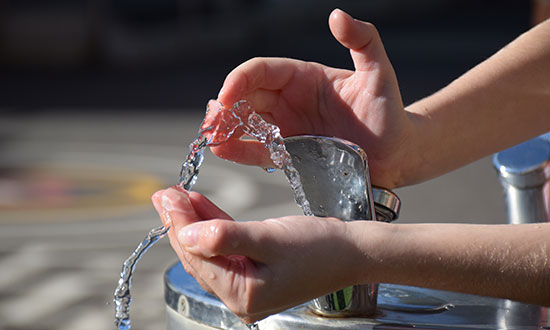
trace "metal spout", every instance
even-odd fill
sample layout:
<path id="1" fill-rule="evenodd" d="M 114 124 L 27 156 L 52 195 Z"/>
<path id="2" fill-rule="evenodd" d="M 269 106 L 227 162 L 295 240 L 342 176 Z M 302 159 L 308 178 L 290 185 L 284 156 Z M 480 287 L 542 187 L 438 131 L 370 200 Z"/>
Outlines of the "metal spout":
<path id="1" fill-rule="evenodd" d="M 293 165 L 299 173 L 306 197 L 315 216 L 326 217 L 336 217 L 345 221 L 362 220 L 368 220 L 377 221 L 377 213 L 386 221 L 391 221 L 398 217 L 400 204 L 399 199 L 390 190 L 378 189 L 373 193 L 366 154 L 360 147 L 350 142 L 336 138 L 313 136 L 297 136 L 285 138 L 285 147 L 292 157 Z M 325 316 L 335 317 L 352 316 L 369 316 L 375 314 L 377 301 L 378 284 L 363 284 L 351 286 L 313 300 L 309 306 L 315 313 Z M 375 199 L 380 203 L 375 206 Z"/>

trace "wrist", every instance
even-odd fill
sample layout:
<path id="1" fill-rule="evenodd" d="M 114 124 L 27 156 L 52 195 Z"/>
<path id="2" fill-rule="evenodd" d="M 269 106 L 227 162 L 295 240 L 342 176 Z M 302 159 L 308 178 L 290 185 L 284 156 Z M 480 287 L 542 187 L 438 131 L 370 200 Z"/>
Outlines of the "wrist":
<path id="1" fill-rule="evenodd" d="M 401 136 L 400 140 L 390 157 L 387 158 L 385 166 L 382 170 L 382 176 L 390 176 L 390 180 L 386 180 L 385 185 L 380 185 L 376 177 L 372 176 L 373 184 L 389 189 L 393 189 L 411 185 L 423 181 L 420 176 L 424 163 L 425 158 L 421 148 L 421 139 L 423 134 L 421 127 L 423 118 L 415 113 L 409 112 L 407 107 L 406 112 L 406 123 L 401 130 Z M 374 175 L 380 175 L 379 170 Z"/>
<path id="2" fill-rule="evenodd" d="M 446 132 L 442 133 L 440 130 L 443 123 L 433 114 L 448 106 L 441 102 L 439 95 L 441 93 L 436 93 L 412 104 L 406 107 L 405 111 L 409 120 L 409 126 L 407 139 L 403 147 L 404 153 L 399 171 L 400 176 L 397 187 L 407 186 L 423 182 L 438 176 L 449 170 L 445 160 L 452 159 L 452 155 L 444 155 L 449 152 L 449 148 L 440 148 L 447 144 L 449 135 L 453 135 L 450 129 Z"/>
<path id="3" fill-rule="evenodd" d="M 402 114 L 394 121 L 389 125 L 397 128 L 390 132 L 386 132 L 384 136 L 380 136 L 379 148 L 375 149 L 376 143 L 373 145 L 366 142 L 363 145 L 369 159 L 369 168 L 373 185 L 389 189 L 393 189 L 413 184 L 415 179 L 411 180 L 411 176 L 414 176 L 417 168 L 416 164 L 421 164 L 421 160 L 417 159 L 423 155 L 417 151 L 419 143 L 418 139 L 421 137 L 419 126 L 421 123 L 418 115 L 402 109 Z"/>
<path id="4" fill-rule="evenodd" d="M 354 251 L 352 260 L 350 284 L 375 283 L 379 283 L 384 281 L 384 277 L 388 275 L 384 269 L 384 262 L 387 257 L 388 245 L 392 246 L 392 240 L 397 226 L 385 222 L 369 221 L 353 221 L 345 223 L 347 227 L 346 232 Z"/>

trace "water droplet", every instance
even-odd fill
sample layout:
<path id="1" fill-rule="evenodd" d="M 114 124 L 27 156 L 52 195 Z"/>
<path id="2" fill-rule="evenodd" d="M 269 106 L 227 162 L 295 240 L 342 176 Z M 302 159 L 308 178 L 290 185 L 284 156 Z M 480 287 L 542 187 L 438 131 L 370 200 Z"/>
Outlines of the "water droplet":
<path id="1" fill-rule="evenodd" d="M 276 171 L 276 169 L 271 167 L 267 167 L 263 168 L 264 171 L 268 173 L 272 173 Z"/>
<path id="2" fill-rule="evenodd" d="M 246 324 L 246 325 L 249 330 L 259 330 L 259 326 L 257 322 L 252 323 Z"/>

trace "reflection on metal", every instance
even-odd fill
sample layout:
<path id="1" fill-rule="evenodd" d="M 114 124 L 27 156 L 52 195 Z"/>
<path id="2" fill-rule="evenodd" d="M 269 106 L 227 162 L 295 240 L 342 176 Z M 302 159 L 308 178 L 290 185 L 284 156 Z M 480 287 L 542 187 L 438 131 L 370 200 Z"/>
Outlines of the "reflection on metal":
<path id="1" fill-rule="evenodd" d="M 384 329 L 388 330 L 423 329 L 447 329 L 451 330 L 468 329 L 504 329 L 513 330 L 550 329 L 550 312 L 548 308 L 506 300 L 413 287 L 384 284 L 379 284 L 378 308 L 375 315 L 368 317 L 329 318 L 320 316 L 311 312 L 307 304 L 301 305 L 271 316 L 258 323 L 261 330 L 282 329 Z M 247 329 L 245 325 L 214 296 L 204 291 L 194 279 L 186 273 L 179 263 L 169 268 L 165 275 L 165 298 L 168 310 L 167 323 L 168 330 L 220 329 Z"/>
<path id="2" fill-rule="evenodd" d="M 498 153 L 494 155 L 493 163 L 505 192 L 508 220 L 509 223 L 514 224 L 543 222 L 550 221 L 550 216 L 548 208 L 548 200 L 549 196 L 548 191 L 550 187 L 547 183 L 550 177 L 550 144 L 549 135 L 546 134 L 513 147 Z"/>
<path id="3" fill-rule="evenodd" d="M 454 305 L 444 300 L 425 294 L 420 290 L 415 291 L 409 287 L 389 286 L 381 286 L 379 290 L 379 300 L 378 307 L 383 310 L 389 310 L 401 312 L 416 313 L 436 313 L 446 311 L 454 307 Z"/>
<path id="4" fill-rule="evenodd" d="M 314 214 L 323 217 L 335 217 L 345 221 L 362 220 L 378 220 L 375 207 L 366 154 L 360 147 L 352 143 L 341 139 L 315 136 L 298 136 L 285 139 L 285 147 L 292 157 L 293 164 L 299 173 L 306 197 Z M 347 287 L 327 295 L 314 299 L 309 306 L 317 314 L 333 317 L 354 316 L 367 316 L 372 315 L 376 312 L 377 292 L 377 284 L 361 284 Z M 388 190 L 378 189 L 377 194 L 380 204 L 378 208 L 381 215 L 388 221 L 392 220 L 397 216 L 399 209 L 398 197 Z"/>
<path id="5" fill-rule="evenodd" d="M 395 220 L 399 217 L 399 213 L 401 205 L 401 202 L 397 195 L 391 191 L 383 188 L 373 187 L 372 189 L 377 221 L 391 222 Z"/>
<path id="6" fill-rule="evenodd" d="M 313 212 L 317 216 L 327 217 L 332 216 L 347 221 L 360 219 L 369 220 L 375 220 L 373 213 L 374 208 L 367 159 L 365 152 L 355 145 L 341 139 L 311 136 L 298 136 L 285 139 L 285 147 L 292 157 L 293 164 L 300 174 L 301 182 Z"/>
<path id="7" fill-rule="evenodd" d="M 506 329 L 513 330 L 536 329 L 550 329 L 550 308 L 500 299 L 420 288 L 385 284 L 347 287 L 346 288 L 306 304 L 301 305 L 271 316 L 259 322 L 260 329 L 395 329 Z M 296 167 L 301 174 L 305 192 L 312 205 L 313 212 L 319 216 L 336 216 L 345 220 L 366 219 L 392 221 L 399 215 L 400 201 L 392 192 L 377 188 L 371 189 L 366 156 L 361 149 L 343 140 L 313 137 L 300 137 L 285 141 Z M 549 176 L 550 143 L 545 136 L 495 155 L 494 162 L 506 191 L 510 223 L 548 221 L 544 188 Z M 248 329 L 217 298 L 204 291 L 178 262 L 165 273 L 165 296 L 168 312 L 168 330 L 197 329 Z M 367 313 L 354 313 L 357 306 L 367 309 Z M 346 317 L 330 318 L 322 316 L 333 314 Z"/>

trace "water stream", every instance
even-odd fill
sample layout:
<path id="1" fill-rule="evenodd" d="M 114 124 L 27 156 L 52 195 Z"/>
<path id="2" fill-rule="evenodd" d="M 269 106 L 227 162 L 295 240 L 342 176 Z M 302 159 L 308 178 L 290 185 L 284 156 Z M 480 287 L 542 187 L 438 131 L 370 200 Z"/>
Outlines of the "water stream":
<path id="1" fill-rule="evenodd" d="M 181 167 L 179 180 L 177 186 L 186 190 L 191 190 L 198 177 L 200 167 L 204 158 L 203 154 L 206 147 L 218 145 L 225 142 L 234 134 L 237 129 L 242 129 L 244 133 L 255 138 L 269 150 L 271 159 L 276 167 L 283 170 L 289 182 L 297 203 L 302 209 L 305 215 L 313 215 L 301 185 L 298 172 L 292 165 L 291 156 L 286 150 L 279 128 L 264 121 L 261 116 L 253 111 L 247 101 L 236 102 L 231 109 L 225 109 L 221 103 L 215 100 L 209 100 L 205 116 L 197 136 L 189 146 L 189 152 Z M 141 257 L 159 240 L 166 235 L 170 228 L 161 226 L 151 230 L 123 265 L 119 281 L 114 293 L 115 317 L 115 324 L 119 330 L 127 330 L 131 328 L 130 315 L 130 307 L 132 300 L 130 291 L 135 268 Z M 259 329 L 256 323 L 246 325 L 250 329 Z"/>

